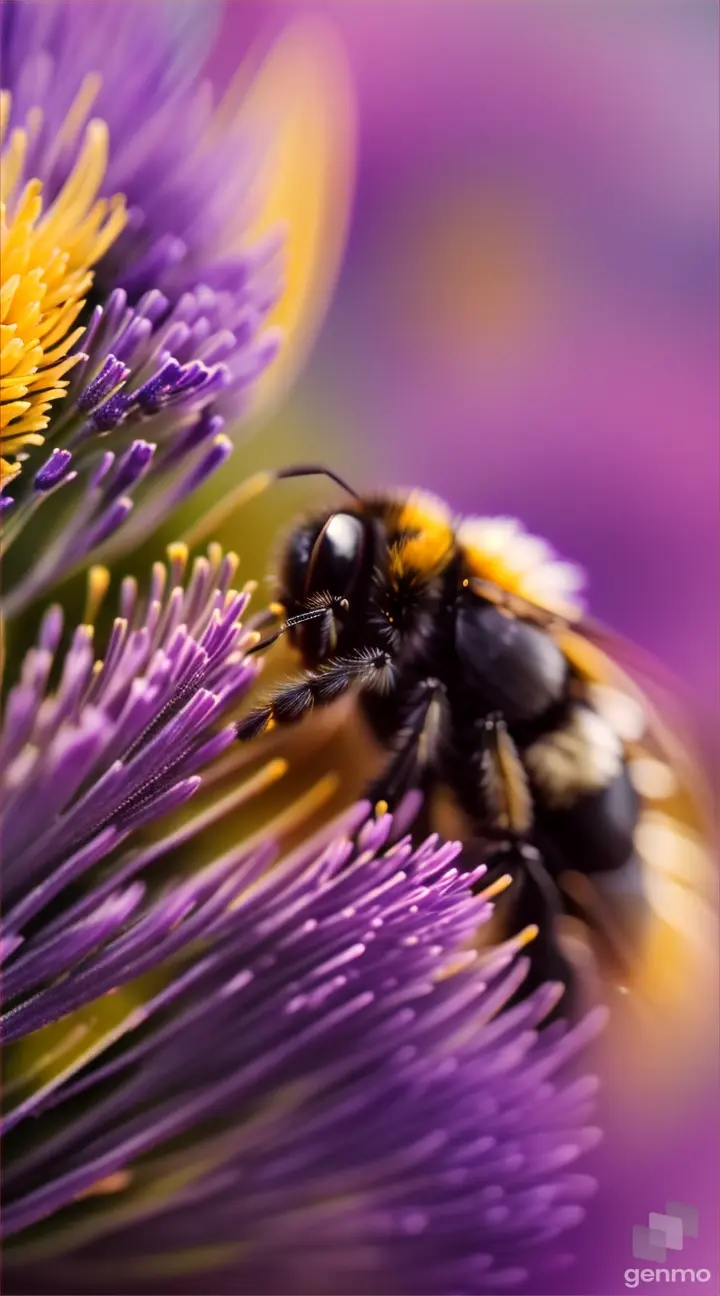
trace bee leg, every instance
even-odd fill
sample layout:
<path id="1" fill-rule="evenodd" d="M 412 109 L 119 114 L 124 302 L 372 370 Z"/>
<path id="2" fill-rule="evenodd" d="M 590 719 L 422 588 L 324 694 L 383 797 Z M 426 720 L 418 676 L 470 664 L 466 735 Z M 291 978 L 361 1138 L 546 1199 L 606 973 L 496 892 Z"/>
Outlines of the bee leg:
<path id="1" fill-rule="evenodd" d="M 392 810 L 404 793 L 418 784 L 418 763 L 417 758 L 418 734 L 414 733 L 397 749 L 383 771 L 366 788 L 364 796 L 374 804 L 379 801 L 384 801 Z"/>
<path id="2" fill-rule="evenodd" d="M 369 786 L 365 794 L 373 804 L 379 800 L 385 801 L 392 809 L 406 792 L 421 785 L 426 775 L 431 751 L 422 749 L 433 746 L 427 732 L 432 705 L 440 688 L 439 682 L 432 678 L 422 682 L 412 695 L 414 700 L 409 706 L 406 720 L 400 732 L 399 741 L 386 766 L 381 773 Z"/>
<path id="3" fill-rule="evenodd" d="M 315 707 L 330 705 L 355 686 L 372 691 L 382 691 L 392 686 L 392 660 L 385 649 L 372 649 L 353 657 L 338 659 L 314 671 L 309 671 L 279 688 L 264 705 L 254 709 L 237 725 L 236 736 L 240 741 L 249 741 L 278 724 L 284 725 L 299 722 Z"/>
<path id="4" fill-rule="evenodd" d="M 479 762 L 474 772 L 481 810 L 482 832 L 492 840 L 511 842 L 526 841 L 531 828 L 533 816 L 532 801 L 524 768 L 514 742 L 500 713 L 493 713 L 476 722 L 478 757 Z"/>
<path id="5" fill-rule="evenodd" d="M 533 805 L 523 765 L 501 714 L 492 714 L 477 722 L 479 758 L 477 780 L 481 810 L 480 828 L 483 836 L 490 845 L 487 874 L 475 887 L 480 892 L 503 874 L 509 874 L 513 881 L 501 901 L 511 933 L 518 933 L 531 926 L 538 930 L 526 950 L 530 965 L 527 976 L 506 1007 L 520 1002 L 546 981 L 557 981 L 565 987 L 564 995 L 545 1021 L 573 1014 L 576 982 L 574 970 L 559 944 L 556 924 L 563 911 L 562 897 L 539 852 L 529 841 L 533 825 Z"/>
<path id="6" fill-rule="evenodd" d="M 556 925 L 563 912 L 562 897 L 555 883 L 546 869 L 541 854 L 528 842 L 506 841 L 493 848 L 487 861 L 488 873 L 474 887 L 479 893 L 500 875 L 509 874 L 513 881 L 503 896 L 510 931 L 515 934 L 530 926 L 537 928 L 537 934 L 524 950 L 530 962 L 527 976 L 505 1007 L 509 1008 L 525 999 L 535 990 L 547 982 L 559 982 L 564 988 L 563 996 L 544 1020 L 544 1025 L 559 1018 L 573 1018 L 576 1014 L 579 1000 L 576 970 L 565 954 L 558 939 Z"/>

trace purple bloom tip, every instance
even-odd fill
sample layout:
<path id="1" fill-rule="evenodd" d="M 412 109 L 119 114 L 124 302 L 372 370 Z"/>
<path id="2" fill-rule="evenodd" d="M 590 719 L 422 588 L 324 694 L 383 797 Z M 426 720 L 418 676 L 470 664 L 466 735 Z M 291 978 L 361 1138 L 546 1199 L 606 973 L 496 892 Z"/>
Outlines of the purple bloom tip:
<path id="1" fill-rule="evenodd" d="M 72 458 L 71 452 L 63 449 L 54 449 L 46 462 L 34 477 L 34 486 L 35 490 L 42 493 L 52 490 L 65 476 Z"/>

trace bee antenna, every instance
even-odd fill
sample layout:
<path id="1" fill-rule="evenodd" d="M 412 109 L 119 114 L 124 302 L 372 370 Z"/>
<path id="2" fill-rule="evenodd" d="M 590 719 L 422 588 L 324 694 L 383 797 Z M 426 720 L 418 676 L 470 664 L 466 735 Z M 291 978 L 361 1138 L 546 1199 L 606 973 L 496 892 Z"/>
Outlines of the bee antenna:
<path id="1" fill-rule="evenodd" d="M 298 465 L 278 471 L 274 474 L 276 479 L 280 479 L 315 476 L 324 476 L 331 480 L 352 497 L 359 501 L 363 498 L 342 478 L 324 465 Z"/>
<path id="2" fill-rule="evenodd" d="M 182 538 L 189 548 L 193 548 L 206 538 L 215 534 L 241 507 L 261 494 L 280 479 L 310 476 L 326 476 L 358 502 L 362 502 L 362 497 L 339 476 L 323 465 L 298 465 L 286 469 L 262 471 L 257 473 L 240 483 L 192 525 Z"/>

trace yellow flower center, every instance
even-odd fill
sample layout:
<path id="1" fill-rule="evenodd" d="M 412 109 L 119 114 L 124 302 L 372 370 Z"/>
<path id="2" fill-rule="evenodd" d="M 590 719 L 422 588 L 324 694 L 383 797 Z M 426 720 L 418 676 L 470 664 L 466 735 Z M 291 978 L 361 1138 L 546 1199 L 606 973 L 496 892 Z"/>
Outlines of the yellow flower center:
<path id="1" fill-rule="evenodd" d="M 80 357 L 68 354 L 84 330 L 75 326 L 93 280 L 92 268 L 119 235 L 128 219 L 122 194 L 106 200 L 97 197 L 107 167 L 108 129 L 98 118 L 87 123 L 74 167 L 53 202 L 43 211 L 42 182 L 34 177 L 23 184 L 23 170 L 29 146 L 42 122 L 40 109 L 30 112 L 25 128 L 13 130 L 6 139 L 10 108 L 10 94 L 2 93 L 0 103 L 0 446 L 13 459 L 0 461 L 0 471 L 5 480 L 19 473 L 23 447 L 43 444 L 51 403 L 65 395 L 67 374 Z M 69 123 L 60 127 L 66 135 Z"/>

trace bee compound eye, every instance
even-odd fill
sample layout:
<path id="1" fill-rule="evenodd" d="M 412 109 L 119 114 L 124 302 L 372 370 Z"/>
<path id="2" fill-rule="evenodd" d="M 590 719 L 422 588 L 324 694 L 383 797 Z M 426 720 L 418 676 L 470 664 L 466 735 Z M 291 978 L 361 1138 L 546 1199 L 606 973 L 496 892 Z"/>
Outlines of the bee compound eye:
<path id="1" fill-rule="evenodd" d="M 363 567 L 366 548 L 365 526 L 359 517 L 349 513 L 335 513 L 329 518 L 315 542 L 308 565 L 306 594 L 326 592 L 339 599 L 338 606 L 345 612 L 349 607 L 348 596 L 352 590 Z"/>

